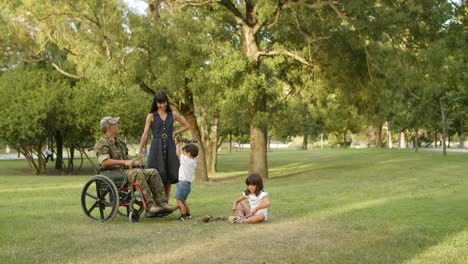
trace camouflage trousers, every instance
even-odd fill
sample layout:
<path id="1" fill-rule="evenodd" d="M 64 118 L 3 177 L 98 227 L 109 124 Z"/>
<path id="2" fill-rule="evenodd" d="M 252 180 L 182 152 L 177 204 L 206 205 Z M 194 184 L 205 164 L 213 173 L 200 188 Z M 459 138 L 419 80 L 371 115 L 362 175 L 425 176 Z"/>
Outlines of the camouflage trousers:
<path id="1" fill-rule="evenodd" d="M 135 183 L 139 185 L 142 193 L 146 201 L 147 209 L 154 205 L 160 206 L 162 203 L 166 203 L 167 201 L 163 183 L 162 182 L 159 174 L 156 169 L 131 169 L 125 171 L 127 175 L 128 181 L 131 183 Z"/>

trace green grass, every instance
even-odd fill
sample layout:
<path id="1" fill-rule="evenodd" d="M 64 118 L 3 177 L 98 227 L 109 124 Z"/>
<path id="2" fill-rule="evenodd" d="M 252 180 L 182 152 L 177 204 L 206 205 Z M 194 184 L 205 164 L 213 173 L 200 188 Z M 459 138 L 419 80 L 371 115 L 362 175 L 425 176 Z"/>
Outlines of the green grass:
<path id="1" fill-rule="evenodd" d="M 21 159 L 17 160 L 0 160 L 0 174 L 33 174 L 33 171 L 25 159 Z M 52 174 L 56 174 L 60 172 L 55 171 L 55 162 L 50 161 L 47 165 L 47 170 Z M 74 161 L 75 170 L 74 174 L 81 173 L 78 169 L 81 163 L 81 161 L 78 156 Z M 92 169 L 92 164 L 85 158 L 84 158 L 82 167 L 87 170 Z M 98 164 L 97 159 L 93 157 L 92 159 L 94 164 Z M 64 159 L 65 166 L 68 166 L 68 159 Z"/>
<path id="2" fill-rule="evenodd" d="M 200 223 L 196 219 L 186 222 L 175 222 L 178 213 L 165 218 L 145 219 L 135 224 L 118 217 L 107 223 L 98 223 L 87 220 L 80 207 L 81 187 L 90 176 L 0 176 L 0 258 L 2 263 L 272 263 L 468 263 L 468 155 L 451 153 L 445 158 L 440 153 L 380 150 L 281 151 L 269 152 L 270 179 L 264 182 L 272 203 L 269 213 L 269 223 L 257 225 L 232 225 L 224 222 Z M 232 201 L 245 187 L 244 181 L 247 169 L 248 152 L 236 152 L 219 154 L 218 172 L 211 182 L 195 182 L 189 201 L 195 218 L 208 214 L 216 216 L 229 215 Z"/>

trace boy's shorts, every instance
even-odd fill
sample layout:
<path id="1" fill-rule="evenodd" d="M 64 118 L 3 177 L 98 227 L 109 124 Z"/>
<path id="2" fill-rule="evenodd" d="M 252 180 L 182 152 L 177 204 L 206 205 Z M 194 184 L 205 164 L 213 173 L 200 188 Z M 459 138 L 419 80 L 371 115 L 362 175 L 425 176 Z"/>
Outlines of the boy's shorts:
<path id="1" fill-rule="evenodd" d="M 187 181 L 179 181 L 177 184 L 177 189 L 175 194 L 175 198 L 178 200 L 184 201 L 188 199 L 187 198 L 189 194 L 191 191 L 191 182 Z"/>

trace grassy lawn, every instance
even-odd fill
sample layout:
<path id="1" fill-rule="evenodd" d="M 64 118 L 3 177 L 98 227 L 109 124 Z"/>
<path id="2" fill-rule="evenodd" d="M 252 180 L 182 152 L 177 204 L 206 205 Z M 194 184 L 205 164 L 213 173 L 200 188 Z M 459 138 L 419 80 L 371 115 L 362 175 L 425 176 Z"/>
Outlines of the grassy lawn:
<path id="1" fill-rule="evenodd" d="M 107 224 L 89 221 L 81 210 L 80 203 L 81 187 L 91 175 L 77 176 L 50 176 L 0 175 L 0 259 L 2 263 L 468 263 L 468 154 L 451 153 L 445 158 L 441 153 L 381 150 L 343 150 L 287 151 L 269 151 L 270 179 L 265 181 L 265 189 L 270 195 L 272 206 L 269 211 L 269 223 L 257 225 L 235 225 L 224 222 L 200 223 L 197 218 L 204 215 L 229 216 L 232 200 L 245 188 L 248 152 L 223 153 L 219 155 L 219 173 L 208 183 L 194 183 L 189 201 L 194 219 L 182 223 L 175 220 L 179 213 L 163 218 L 142 220 L 138 223 L 130 223 L 124 218 L 117 217 Z M 18 164 L 0 160 L 0 169 L 8 164 L 13 168 Z"/>

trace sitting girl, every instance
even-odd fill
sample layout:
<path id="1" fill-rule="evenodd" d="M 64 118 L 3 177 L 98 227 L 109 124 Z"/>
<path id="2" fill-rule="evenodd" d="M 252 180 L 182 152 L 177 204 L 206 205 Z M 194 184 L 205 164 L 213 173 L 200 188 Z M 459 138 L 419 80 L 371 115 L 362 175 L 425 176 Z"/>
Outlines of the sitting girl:
<path id="1" fill-rule="evenodd" d="M 268 197 L 268 193 L 263 191 L 263 182 L 261 176 L 255 173 L 247 177 L 246 182 L 247 188 L 234 202 L 232 208 L 238 215 L 229 217 L 229 221 L 233 223 L 259 223 L 266 222 L 268 217 L 268 213 L 267 209 L 271 204 Z M 241 201 L 248 199 L 249 203 L 249 207 Z"/>

